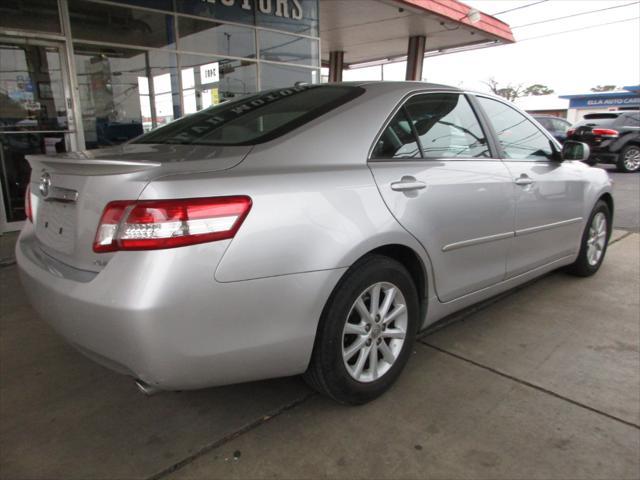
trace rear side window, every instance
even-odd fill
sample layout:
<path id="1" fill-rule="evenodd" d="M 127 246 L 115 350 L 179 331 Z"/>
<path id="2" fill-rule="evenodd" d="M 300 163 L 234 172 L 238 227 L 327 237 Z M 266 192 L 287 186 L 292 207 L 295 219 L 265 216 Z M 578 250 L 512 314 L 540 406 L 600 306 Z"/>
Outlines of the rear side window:
<path id="1" fill-rule="evenodd" d="M 485 111 L 497 135 L 500 144 L 507 159 L 527 161 L 547 160 L 551 159 L 553 154 L 550 141 L 530 120 L 513 108 L 500 101 L 484 97 L 477 97 L 479 102 Z"/>
<path id="2" fill-rule="evenodd" d="M 421 144 L 424 158 L 475 158 L 490 157 L 486 139 L 478 121 L 466 98 L 462 95 L 450 93 L 436 93 L 414 96 L 406 104 L 407 112 L 413 123 Z"/>
<path id="3" fill-rule="evenodd" d="M 417 95 L 409 99 L 388 125 L 378 141 L 372 155 L 374 159 L 414 158 L 421 157 L 428 159 L 443 158 L 482 158 L 490 157 L 487 141 L 478 121 L 466 98 L 462 95 L 454 93 L 434 93 Z"/>
<path id="4" fill-rule="evenodd" d="M 420 156 L 420 150 L 410 122 L 403 107 L 394 117 L 379 139 L 373 151 L 372 158 L 381 159 L 416 158 Z"/>
<path id="5" fill-rule="evenodd" d="M 212 107 L 180 119 L 140 137 L 133 143 L 215 145 L 252 145 L 265 142 L 281 136 L 342 105 L 364 93 L 364 88 L 350 86 L 299 86 L 269 91 Z"/>

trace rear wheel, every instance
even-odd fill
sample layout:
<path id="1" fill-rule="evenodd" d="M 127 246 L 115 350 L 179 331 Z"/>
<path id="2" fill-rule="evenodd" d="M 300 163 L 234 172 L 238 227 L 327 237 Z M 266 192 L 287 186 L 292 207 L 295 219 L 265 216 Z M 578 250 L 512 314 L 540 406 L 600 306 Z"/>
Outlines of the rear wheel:
<path id="1" fill-rule="evenodd" d="M 595 274 L 602 264 L 606 251 L 611 231 L 611 214 L 608 205 L 600 199 L 592 212 L 582 237 L 582 241 L 580 251 L 578 257 L 574 263 L 568 267 L 568 271 L 574 275 L 586 277 Z"/>
<path id="2" fill-rule="evenodd" d="M 636 145 L 628 145 L 622 149 L 619 155 L 617 162 L 617 169 L 622 172 L 627 173 L 635 172 L 640 171 L 640 146 Z"/>
<path id="3" fill-rule="evenodd" d="M 372 255 L 355 264 L 347 273 L 333 293 L 326 306 L 319 326 L 311 362 L 305 376 L 306 381 L 315 389 L 342 403 L 355 405 L 365 403 L 384 393 L 396 380 L 409 358 L 418 324 L 418 295 L 412 278 L 403 265 L 388 257 Z"/>

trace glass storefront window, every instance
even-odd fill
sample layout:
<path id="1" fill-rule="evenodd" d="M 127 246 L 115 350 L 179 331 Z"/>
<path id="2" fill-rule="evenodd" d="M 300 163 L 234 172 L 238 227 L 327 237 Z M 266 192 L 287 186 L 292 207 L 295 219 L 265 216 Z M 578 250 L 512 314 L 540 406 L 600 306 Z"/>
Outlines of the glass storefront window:
<path id="1" fill-rule="evenodd" d="M 110 0 L 116 3 L 120 3 L 132 6 L 137 6 L 156 9 L 160 10 L 173 11 L 173 0 Z"/>
<path id="2" fill-rule="evenodd" d="M 180 55 L 183 103 L 185 114 L 192 113 L 224 101 L 257 92 L 257 65 L 253 62 L 193 55 Z"/>
<path id="3" fill-rule="evenodd" d="M 61 33 L 58 5 L 56 0 L 21 0 L 20 1 L 2 2 L 0 9 L 0 28 L 18 29 L 38 31 L 50 33 Z"/>
<path id="4" fill-rule="evenodd" d="M 155 127 L 165 124 L 181 115 L 177 76 L 176 55 L 162 51 L 145 51 L 121 48 L 80 44 L 74 44 L 75 59 L 83 118 L 86 147 L 91 148 L 114 145 L 127 141 Z"/>
<path id="5" fill-rule="evenodd" d="M 231 2 L 227 0 L 217 2 L 213 2 L 200 0 L 178 0 L 176 4 L 177 11 L 181 13 L 205 17 L 216 20 L 227 21 L 252 25 L 255 23 L 254 4 L 254 0 L 235 0 Z"/>
<path id="6" fill-rule="evenodd" d="M 320 75 L 319 69 L 312 69 L 266 63 L 262 63 L 260 67 L 261 77 L 261 88 L 262 90 L 292 86 L 298 83 L 307 84 L 319 83 Z"/>
<path id="7" fill-rule="evenodd" d="M 44 130 L 64 130 L 68 128 L 67 114 L 62 76 L 60 53 L 57 48 L 37 45 L 0 43 L 0 110 L 0 130 L 5 131 Z"/>
<path id="8" fill-rule="evenodd" d="M 256 25 L 276 30 L 280 30 L 312 36 L 319 36 L 319 17 L 318 0 L 256 0 L 257 5 L 256 16 Z"/>
<path id="9" fill-rule="evenodd" d="M 259 31 L 260 59 L 279 62 L 292 63 L 313 66 L 319 66 L 319 46 L 318 41 L 304 37 L 295 36 L 268 31 Z"/>
<path id="10" fill-rule="evenodd" d="M 255 30 L 251 28 L 218 23 L 186 17 L 178 17 L 179 45 L 180 50 L 199 53 L 250 58 L 256 58 Z"/>
<path id="11" fill-rule="evenodd" d="M 149 11 L 90 2 L 83 0 L 69 0 L 69 12 L 74 40 L 86 40 L 116 43 L 125 45 L 155 48 L 175 48 L 175 33 L 173 16 Z"/>

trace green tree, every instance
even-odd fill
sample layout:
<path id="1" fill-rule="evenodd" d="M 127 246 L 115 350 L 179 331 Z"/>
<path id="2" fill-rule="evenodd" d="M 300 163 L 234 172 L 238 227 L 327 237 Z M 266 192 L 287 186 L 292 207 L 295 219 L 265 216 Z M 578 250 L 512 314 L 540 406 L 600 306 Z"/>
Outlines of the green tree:
<path id="1" fill-rule="evenodd" d="M 611 91 L 616 89 L 616 85 L 597 85 L 597 86 L 590 89 L 593 92 L 606 92 Z"/>
<path id="2" fill-rule="evenodd" d="M 491 78 L 486 82 L 484 82 L 490 89 L 493 93 L 509 100 L 513 101 L 522 96 L 523 91 L 522 88 L 522 84 L 516 85 L 508 84 L 507 86 L 501 87 L 497 81 L 493 78 Z"/>
<path id="3" fill-rule="evenodd" d="M 523 92 L 523 96 L 530 96 L 549 95 L 554 93 L 554 90 L 550 88 L 545 85 L 539 84 L 533 84 L 526 88 Z"/>

